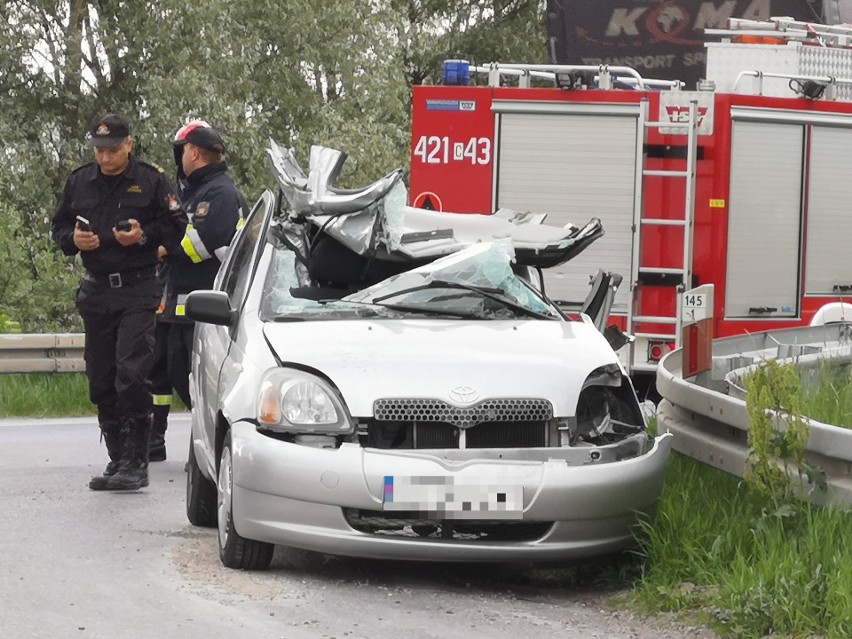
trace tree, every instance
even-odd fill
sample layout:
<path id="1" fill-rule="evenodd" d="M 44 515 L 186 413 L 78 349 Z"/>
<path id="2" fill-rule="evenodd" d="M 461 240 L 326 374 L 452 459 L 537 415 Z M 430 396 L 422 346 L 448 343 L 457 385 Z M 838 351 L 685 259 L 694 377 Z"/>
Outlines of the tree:
<path id="1" fill-rule="evenodd" d="M 266 188 L 275 188 L 263 154 L 268 137 L 295 146 L 304 159 L 312 143 L 333 146 L 351 154 L 343 186 L 363 185 L 394 169 L 408 166 L 411 84 L 438 81 L 443 58 L 462 56 L 479 63 L 491 61 L 545 61 L 546 53 L 542 2 L 533 0 L 337 0 L 332 11 L 317 11 L 317 0 L 159 0 L 155 3 L 118 0 L 9 0 L 0 7 L 4 20 L 0 30 L 0 137 L 5 145 L 0 157 L 0 215 L 15 222 L 0 225 L 0 248 L 9 256 L 0 266 L 0 311 L 22 321 L 25 331 L 62 331 L 80 328 L 72 302 L 74 286 L 81 275 L 79 265 L 58 254 L 48 239 L 49 221 L 64 180 L 73 167 L 91 160 L 82 138 L 92 118 L 107 112 L 118 112 L 132 121 L 139 154 L 172 170 L 171 136 L 189 117 L 205 117 L 226 137 L 230 170 L 251 202 Z"/>

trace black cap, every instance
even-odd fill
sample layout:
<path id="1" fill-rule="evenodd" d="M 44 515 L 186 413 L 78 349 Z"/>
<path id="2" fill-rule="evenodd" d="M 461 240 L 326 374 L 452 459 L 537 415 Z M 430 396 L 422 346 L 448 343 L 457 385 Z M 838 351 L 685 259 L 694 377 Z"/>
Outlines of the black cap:
<path id="1" fill-rule="evenodd" d="M 130 134 L 130 127 L 128 122 L 119 116 L 114 114 L 107 114 L 94 121 L 89 133 L 88 144 L 91 147 L 108 147 L 112 148 L 120 146 Z"/>
<path id="2" fill-rule="evenodd" d="M 225 144 L 223 138 L 210 124 L 203 120 L 195 120 L 186 124 L 178 130 L 172 142 L 172 145 L 179 146 L 189 143 L 201 148 L 220 153 L 225 152 Z"/>

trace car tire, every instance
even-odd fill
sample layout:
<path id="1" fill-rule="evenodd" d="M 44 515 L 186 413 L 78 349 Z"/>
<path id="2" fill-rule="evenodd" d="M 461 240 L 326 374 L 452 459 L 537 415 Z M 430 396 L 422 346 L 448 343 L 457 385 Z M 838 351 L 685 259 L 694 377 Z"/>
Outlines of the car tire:
<path id="1" fill-rule="evenodd" d="M 267 569 L 273 557 L 274 544 L 244 538 L 236 531 L 233 520 L 233 491 L 232 438 L 229 430 L 224 439 L 217 481 L 217 515 L 219 555 L 223 565 L 229 568 L 249 570 L 262 570 Z"/>
<path id="2" fill-rule="evenodd" d="M 217 523 L 217 493 L 216 484 L 203 475 L 199 467 L 194 451 L 192 438 L 190 438 L 186 477 L 186 511 L 187 517 L 191 524 L 203 527 L 215 527 Z"/>

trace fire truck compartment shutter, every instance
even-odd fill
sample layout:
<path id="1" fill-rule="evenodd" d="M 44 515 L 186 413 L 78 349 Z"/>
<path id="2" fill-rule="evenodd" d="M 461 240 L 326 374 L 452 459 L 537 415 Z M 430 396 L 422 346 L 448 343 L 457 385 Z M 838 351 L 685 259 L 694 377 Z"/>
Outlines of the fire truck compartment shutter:
<path id="1" fill-rule="evenodd" d="M 852 239 L 852 215 L 849 210 L 852 205 L 852 130 L 814 126 L 811 131 L 807 226 L 807 237 L 805 272 L 805 295 L 836 295 L 845 293 L 839 288 L 852 282 L 852 251 L 849 246 Z"/>
<path id="2" fill-rule="evenodd" d="M 789 124 L 734 121 L 733 126 L 728 228 L 728 248 L 725 305 L 725 316 L 730 318 L 796 317 L 799 312 L 799 273 L 801 250 L 801 217 L 804 126 Z"/>
<path id="3" fill-rule="evenodd" d="M 613 111 L 613 105 L 604 105 L 596 112 L 593 105 L 584 105 L 585 112 L 581 114 L 551 110 L 535 112 L 504 112 L 498 114 L 496 195 L 495 206 L 548 213 L 548 223 L 561 226 L 573 220 L 587 218 L 590 214 L 600 218 L 607 234 L 605 241 L 599 242 L 571 261 L 570 267 L 561 266 L 544 271 L 545 289 L 553 300 L 581 304 L 589 290 L 588 274 L 596 272 L 601 264 L 631 280 L 632 234 L 635 189 L 636 149 L 638 122 L 636 107 Z M 613 308 L 615 313 L 626 313 L 631 288 L 626 286 L 617 291 Z"/>

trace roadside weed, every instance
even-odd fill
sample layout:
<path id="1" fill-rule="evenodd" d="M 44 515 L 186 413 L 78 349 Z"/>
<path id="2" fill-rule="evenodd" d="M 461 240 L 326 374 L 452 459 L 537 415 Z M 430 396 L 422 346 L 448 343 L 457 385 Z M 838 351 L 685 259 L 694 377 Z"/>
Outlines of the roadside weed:
<path id="1" fill-rule="evenodd" d="M 770 504 L 776 507 L 796 498 L 805 490 L 806 477 L 803 468 L 805 448 L 809 433 L 809 427 L 802 414 L 802 385 L 798 370 L 795 366 L 778 364 L 776 360 L 769 360 L 745 377 L 744 381 L 747 392 L 746 405 L 749 418 L 748 441 L 750 448 L 748 461 L 744 478 L 749 485 L 764 496 Z M 799 480 L 796 484 L 791 478 L 792 472 L 799 472 Z"/>
<path id="2" fill-rule="evenodd" d="M 819 367 L 817 383 L 803 385 L 802 413 L 820 422 L 841 426 L 847 428 L 852 428 L 852 367 L 827 360 L 824 360 Z"/>
<path id="3" fill-rule="evenodd" d="M 769 509 L 763 496 L 735 478 L 674 453 L 656 520 L 645 529 L 641 547 L 646 559 L 644 579 L 635 584 L 632 601 L 648 611 L 674 611 L 691 614 L 715 627 L 724 636 L 739 639 L 757 639 L 764 636 L 846 638 L 852 635 L 852 515 L 838 509 L 820 509 L 803 500 Z"/>

